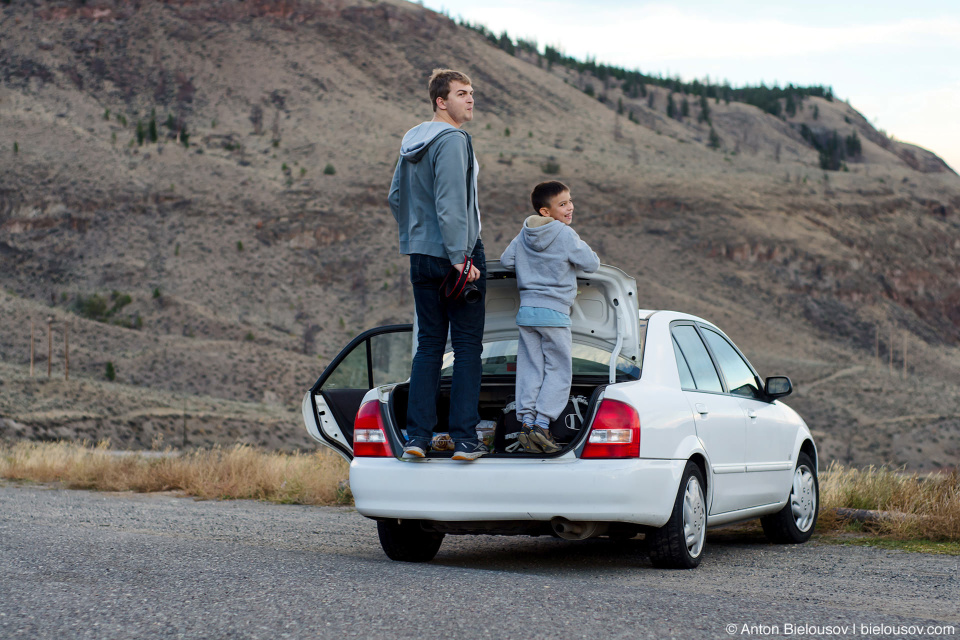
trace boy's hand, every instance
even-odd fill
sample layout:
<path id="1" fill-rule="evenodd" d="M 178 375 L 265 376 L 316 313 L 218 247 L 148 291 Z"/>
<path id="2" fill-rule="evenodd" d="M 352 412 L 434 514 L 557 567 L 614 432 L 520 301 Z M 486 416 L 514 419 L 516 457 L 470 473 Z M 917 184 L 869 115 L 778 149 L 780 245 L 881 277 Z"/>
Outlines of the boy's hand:
<path id="1" fill-rule="evenodd" d="M 467 282 L 473 282 L 480 278 L 480 272 L 476 267 L 471 265 L 471 268 L 467 278 Z M 466 263 L 461 263 L 453 265 L 461 274 Z"/>

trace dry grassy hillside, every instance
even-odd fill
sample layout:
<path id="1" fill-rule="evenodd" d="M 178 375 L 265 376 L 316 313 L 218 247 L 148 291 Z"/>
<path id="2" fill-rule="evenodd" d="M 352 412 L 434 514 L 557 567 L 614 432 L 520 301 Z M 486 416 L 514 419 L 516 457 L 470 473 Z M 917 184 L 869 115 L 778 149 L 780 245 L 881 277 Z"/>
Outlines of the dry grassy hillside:
<path id="1" fill-rule="evenodd" d="M 299 423 L 298 400 L 326 363 L 353 334 L 378 324 L 409 321 L 412 309 L 405 261 L 396 250 L 396 228 L 384 201 L 403 131 L 430 116 L 424 79 L 436 65 L 463 68 L 474 78 L 478 114 L 469 126 L 481 164 L 480 194 L 488 256 L 496 257 L 519 228 L 530 188 L 552 169 L 571 186 L 578 203 L 577 230 L 603 258 L 637 277 L 644 307 L 687 310 L 717 321 L 765 374 L 790 374 L 798 389 L 791 401 L 816 431 L 825 461 L 905 464 L 920 470 L 956 465 L 960 444 L 960 178 L 928 151 L 885 138 L 847 103 L 808 97 L 796 115 L 782 120 L 743 103 L 709 103 L 721 148 L 709 148 L 709 126 L 665 117 L 667 90 L 655 87 L 653 104 L 621 95 L 615 83 L 603 86 L 606 104 L 580 90 L 594 78 L 494 49 L 483 37 L 417 5 L 392 1 L 96 2 L 81 3 L 18 2 L 0 7 L 0 400 L 1 437 L 112 437 L 117 445 L 148 446 L 159 433 L 176 444 L 186 426 L 188 443 L 248 441 L 279 447 L 310 446 Z M 864 152 L 843 171 L 822 172 L 815 151 L 798 132 L 801 123 L 818 130 L 859 131 Z M 39 379 L 28 378 L 30 321 L 38 325 Z M 62 324 L 70 321 L 71 381 L 61 381 Z M 54 379 L 46 380 L 46 321 L 55 317 Z M 77 312 L 99 294 L 101 323 Z M 612 109 L 621 97 L 638 123 Z M 117 370 L 114 383 L 103 380 L 107 361 Z M 874 360 L 878 327 L 881 368 Z"/>

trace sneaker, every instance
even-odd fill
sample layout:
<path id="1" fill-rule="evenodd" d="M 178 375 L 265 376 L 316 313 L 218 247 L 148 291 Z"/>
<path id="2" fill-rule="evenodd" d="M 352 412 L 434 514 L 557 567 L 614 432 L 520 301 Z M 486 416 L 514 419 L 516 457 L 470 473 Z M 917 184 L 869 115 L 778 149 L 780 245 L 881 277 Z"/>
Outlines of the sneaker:
<path id="1" fill-rule="evenodd" d="M 403 449 L 403 454 L 419 458 L 426 458 L 426 453 L 430 446 L 429 441 L 417 439 L 410 439 Z"/>
<path id="2" fill-rule="evenodd" d="M 451 459 L 458 460 L 472 461 L 489 452 L 486 446 L 481 442 L 457 442 L 455 446 L 455 452 Z"/>
<path id="3" fill-rule="evenodd" d="M 544 429 L 535 425 L 527 424 L 523 424 L 517 438 L 525 452 L 534 453 L 555 453 L 561 450 L 561 447 L 557 444 L 549 430 Z"/>

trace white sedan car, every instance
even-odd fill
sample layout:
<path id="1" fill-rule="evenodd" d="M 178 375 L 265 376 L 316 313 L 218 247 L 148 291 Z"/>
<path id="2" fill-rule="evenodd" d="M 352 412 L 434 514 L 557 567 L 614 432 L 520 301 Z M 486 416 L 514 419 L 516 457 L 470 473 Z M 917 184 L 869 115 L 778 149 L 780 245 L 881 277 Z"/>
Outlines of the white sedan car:
<path id="1" fill-rule="evenodd" d="M 816 445 L 802 418 L 778 399 L 792 392 L 790 379 L 780 376 L 762 380 L 737 347 L 713 324 L 689 314 L 638 309 L 636 281 L 614 267 L 602 266 L 598 272 L 578 276 L 579 291 L 573 310 L 573 396 L 584 398 L 583 421 L 568 422 L 562 450 L 554 454 L 528 453 L 505 444 L 511 434 L 497 433 L 495 451 L 473 462 L 453 461 L 449 451 L 432 451 L 423 459 L 402 458 L 410 366 L 416 339 L 411 325 L 382 326 L 357 336 L 327 368 L 303 399 L 302 414 L 311 437 L 350 460 L 350 484 L 358 513 L 377 521 L 382 548 L 394 560 L 424 562 L 434 558 L 446 534 L 553 535 L 568 539 L 645 536 L 655 566 L 693 568 L 701 561 L 707 528 L 760 517 L 766 535 L 774 542 L 802 543 L 813 533 L 819 506 Z M 518 331 L 514 319 L 520 303 L 514 275 L 491 260 L 488 269 L 480 416 L 505 431 L 513 399 Z M 442 374 L 436 432 L 444 432 L 450 398 L 451 353 L 447 353 Z"/>

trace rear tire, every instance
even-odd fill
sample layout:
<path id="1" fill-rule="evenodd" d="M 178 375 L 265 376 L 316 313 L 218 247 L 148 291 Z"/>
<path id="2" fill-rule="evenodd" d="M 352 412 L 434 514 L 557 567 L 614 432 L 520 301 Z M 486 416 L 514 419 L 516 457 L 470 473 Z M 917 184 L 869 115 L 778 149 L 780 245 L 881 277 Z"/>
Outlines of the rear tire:
<path id="1" fill-rule="evenodd" d="M 806 542 L 814 531 L 819 509 L 819 488 L 816 467 L 808 455 L 800 452 L 787 504 L 777 513 L 761 518 L 761 524 L 767 538 L 772 542 L 782 544 L 797 544 Z"/>
<path id="2" fill-rule="evenodd" d="M 378 522 L 378 534 L 382 549 L 391 560 L 407 562 L 427 562 L 433 559 L 437 553 L 444 538 L 444 533 L 427 532 L 423 530 L 419 521 L 415 520 L 390 520 Z"/>
<path id="3" fill-rule="evenodd" d="M 671 516 L 665 525 L 648 534 L 650 558 L 655 567 L 692 569 L 698 566 L 702 558 L 705 541 L 707 513 L 703 477 L 699 468 L 693 461 L 688 461 L 684 470 Z"/>

